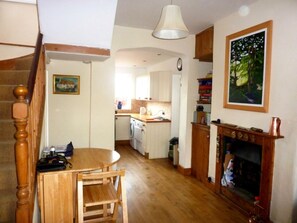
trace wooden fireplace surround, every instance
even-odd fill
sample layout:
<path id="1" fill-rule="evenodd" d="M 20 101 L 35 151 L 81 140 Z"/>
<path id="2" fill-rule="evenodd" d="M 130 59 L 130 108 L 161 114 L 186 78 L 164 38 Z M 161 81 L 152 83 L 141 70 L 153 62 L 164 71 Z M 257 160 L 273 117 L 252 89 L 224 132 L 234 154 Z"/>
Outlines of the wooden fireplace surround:
<path id="1" fill-rule="evenodd" d="M 261 146 L 262 150 L 261 172 L 259 200 L 259 206 L 263 208 L 260 212 L 261 217 L 263 218 L 265 222 L 269 222 L 271 196 L 273 175 L 274 159 L 275 140 L 279 138 L 283 138 L 283 136 L 272 136 L 267 133 L 263 132 L 262 133 L 258 132 L 245 128 L 230 124 L 222 124 L 214 123 L 217 127 L 217 137 L 216 160 L 215 192 L 222 196 L 227 198 L 232 201 L 243 211 L 247 214 L 253 211 L 254 208 L 254 204 L 245 200 L 241 197 L 225 187 L 221 185 L 221 179 L 224 171 L 223 167 L 224 159 L 224 137 L 228 137 L 239 140 L 259 145 Z"/>

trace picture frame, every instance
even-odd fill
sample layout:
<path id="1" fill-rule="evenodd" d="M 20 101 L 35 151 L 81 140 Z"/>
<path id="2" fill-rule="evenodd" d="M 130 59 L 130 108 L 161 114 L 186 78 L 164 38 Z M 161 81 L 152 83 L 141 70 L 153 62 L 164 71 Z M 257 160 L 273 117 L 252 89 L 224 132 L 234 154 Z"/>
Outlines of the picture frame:
<path id="1" fill-rule="evenodd" d="M 79 95 L 80 93 L 80 76 L 76 75 L 70 75 L 54 74 L 53 77 L 53 94 L 62 94 Z"/>
<path id="2" fill-rule="evenodd" d="M 224 99 L 224 108 L 261 112 L 268 112 L 269 106 L 270 77 L 271 65 L 272 30 L 272 20 L 265 22 L 257 25 L 235 33 L 227 36 L 226 39 L 225 67 Z"/>

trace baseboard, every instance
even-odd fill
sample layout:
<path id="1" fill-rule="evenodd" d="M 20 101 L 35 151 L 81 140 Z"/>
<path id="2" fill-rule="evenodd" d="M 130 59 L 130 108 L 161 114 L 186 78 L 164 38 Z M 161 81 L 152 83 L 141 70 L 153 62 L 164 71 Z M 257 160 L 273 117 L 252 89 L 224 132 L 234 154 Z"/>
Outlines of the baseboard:
<path id="1" fill-rule="evenodd" d="M 116 146 L 121 145 L 125 145 L 126 146 L 130 145 L 130 140 L 116 140 L 115 143 Z"/>
<path id="2" fill-rule="evenodd" d="M 145 152 L 144 158 L 145 157 L 147 159 L 149 159 L 149 153 Z"/>
<path id="3" fill-rule="evenodd" d="M 179 171 L 182 175 L 189 176 L 191 175 L 191 168 L 185 168 L 180 165 L 178 165 L 177 167 L 178 173 Z"/>

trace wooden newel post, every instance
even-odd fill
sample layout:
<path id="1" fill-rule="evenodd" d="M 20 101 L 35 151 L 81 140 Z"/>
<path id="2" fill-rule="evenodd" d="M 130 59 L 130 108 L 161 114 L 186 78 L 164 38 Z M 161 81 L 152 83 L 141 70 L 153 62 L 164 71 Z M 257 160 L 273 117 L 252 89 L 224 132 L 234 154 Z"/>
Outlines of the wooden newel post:
<path id="1" fill-rule="evenodd" d="M 30 219 L 30 215 L 29 196 L 28 173 L 28 140 L 27 142 L 28 133 L 26 129 L 28 122 L 28 104 L 26 100 L 26 96 L 28 92 L 27 88 L 21 85 L 14 89 L 14 94 L 17 99 L 12 108 L 12 114 L 16 130 L 15 136 L 16 142 L 14 147 L 15 149 L 16 172 L 17 178 L 17 191 L 16 196 L 17 196 L 16 219 L 16 223 L 22 222 L 23 223 L 29 223 Z"/>

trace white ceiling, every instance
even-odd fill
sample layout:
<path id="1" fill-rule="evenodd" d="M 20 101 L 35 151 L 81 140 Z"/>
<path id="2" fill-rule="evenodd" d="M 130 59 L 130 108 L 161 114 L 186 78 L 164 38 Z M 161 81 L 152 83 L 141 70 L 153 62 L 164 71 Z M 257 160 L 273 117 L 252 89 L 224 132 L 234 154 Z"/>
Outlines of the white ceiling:
<path id="1" fill-rule="evenodd" d="M 172 4 L 178 5 L 180 6 L 183 19 L 186 25 L 189 30 L 190 34 L 196 34 L 213 25 L 218 20 L 232 13 L 237 12 L 243 16 L 249 12 L 249 7 L 247 6 L 258 0 L 172 0 Z M 170 4 L 171 0 L 118 0 L 115 22 L 116 25 L 153 30 L 157 24 L 161 14 L 162 8 L 166 5 Z M 151 65 L 172 57 L 172 55 L 166 55 L 167 52 L 162 52 L 162 57 L 156 55 L 161 51 L 157 49 L 152 49 L 148 51 L 144 49 L 124 51 L 116 54 L 116 66 L 127 67 L 142 67 Z"/>
<path id="2" fill-rule="evenodd" d="M 147 48 L 137 48 L 133 49 L 119 50 L 116 54 L 116 66 L 119 67 L 127 67 L 144 68 L 148 67 L 157 63 L 159 63 L 167 60 L 173 57 L 179 56 L 175 53 L 161 49 L 154 48 L 150 48 L 146 47 Z"/>
<path id="3" fill-rule="evenodd" d="M 172 4 L 180 6 L 182 15 L 185 23 L 191 34 L 195 34 L 213 25 L 218 20 L 226 16 L 231 13 L 238 11 L 240 13 L 246 13 L 247 6 L 259 0 L 118 0 L 115 23 L 116 25 L 139 28 L 150 29 L 154 29 L 160 17 L 161 13 L 163 7 L 169 4 Z M 1 0 L 3 1 L 7 1 L 23 3 L 36 4 L 36 0 Z M 87 4 L 86 0 L 83 4 Z"/>
<path id="4" fill-rule="evenodd" d="M 238 11 L 242 6 L 246 6 L 258 0 L 170 0 L 118 0 L 115 23 L 116 25 L 148 29 L 154 29 L 157 24 L 160 17 L 162 8 L 166 5 L 172 4 L 180 6 L 183 19 L 191 34 L 195 34 L 213 25 L 218 20 L 234 12 Z"/>
<path id="5" fill-rule="evenodd" d="M 259 0 L 118 0 L 116 12 L 115 23 L 116 25 L 153 30 L 157 24 L 163 7 L 169 4 L 174 4 L 180 6 L 183 19 L 186 25 L 189 30 L 190 34 L 196 34 L 213 25 L 215 22 L 228 15 L 237 12 L 243 16 L 247 15 L 249 12 L 248 6 Z M 116 66 L 127 67 L 146 67 L 160 62 L 176 56 L 164 51 L 163 53 L 158 49 L 148 49 L 143 48 L 139 49 L 117 52 L 116 61 Z M 5 0 L 8 1 L 12 1 L 24 3 L 33 3 L 37 0 Z M 80 1 L 76 0 L 75 3 L 80 2 L 85 5 L 88 1 Z M 51 4 L 55 1 L 51 1 Z M 80 13 L 76 15 L 82 15 Z"/>

